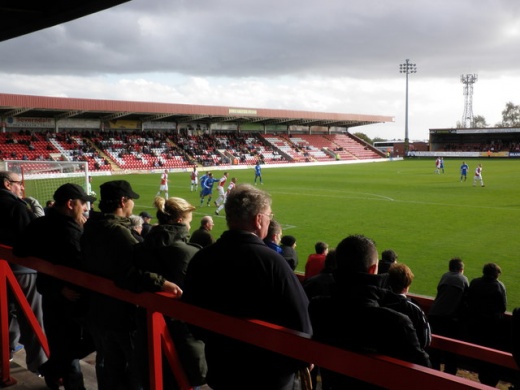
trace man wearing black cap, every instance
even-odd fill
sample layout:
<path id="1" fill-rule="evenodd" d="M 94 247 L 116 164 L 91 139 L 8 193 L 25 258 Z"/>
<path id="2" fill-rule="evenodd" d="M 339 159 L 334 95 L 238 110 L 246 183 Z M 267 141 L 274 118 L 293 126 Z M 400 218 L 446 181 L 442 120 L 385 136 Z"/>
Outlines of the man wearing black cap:
<path id="1" fill-rule="evenodd" d="M 152 227 L 152 225 L 150 224 L 152 217 L 152 215 L 145 211 L 144 211 L 139 214 L 139 215 L 143 220 L 142 230 L 141 235 L 143 238 L 148 234 Z"/>
<path id="2" fill-rule="evenodd" d="M 61 377 L 66 390 L 84 390 L 83 377 L 78 358 L 93 351 L 93 345 L 90 338 L 78 320 L 86 314 L 86 297 L 83 291 L 75 285 L 38 272 L 37 287 L 42 296 L 43 318 L 51 355 L 48 361 L 39 368 L 40 373 L 44 375 L 48 388 L 58 390 L 59 380 Z M 45 216 L 32 221 L 22 233 L 14 247 L 14 253 L 18 256 L 35 256 L 56 264 L 81 269 L 80 241 L 86 217 L 88 202 L 94 202 L 97 198 L 87 195 L 82 187 L 76 184 L 67 183 L 59 187 L 54 194 L 55 203 Z"/>
<path id="3" fill-rule="evenodd" d="M 147 291 L 168 291 L 179 297 L 183 291 L 176 285 L 166 280 L 160 275 L 139 270 L 133 266 L 133 257 L 134 247 L 137 241 L 132 235 L 130 217 L 134 207 L 134 199 L 139 199 L 139 195 L 134 192 L 130 184 L 124 180 L 117 180 L 104 183 L 100 187 L 101 200 L 99 203 L 100 215 L 86 222 L 84 233 L 81 240 L 82 258 L 85 270 L 92 273 L 114 281 L 117 286 L 136 292 Z M 89 323 L 96 346 L 98 358 L 103 360 L 103 365 L 98 364 L 97 369 L 98 388 L 138 390 L 142 389 L 143 377 L 142 372 L 143 364 L 136 350 L 136 342 L 140 343 L 140 334 L 136 336 L 136 306 L 101 294 L 92 293 L 89 315 Z"/>

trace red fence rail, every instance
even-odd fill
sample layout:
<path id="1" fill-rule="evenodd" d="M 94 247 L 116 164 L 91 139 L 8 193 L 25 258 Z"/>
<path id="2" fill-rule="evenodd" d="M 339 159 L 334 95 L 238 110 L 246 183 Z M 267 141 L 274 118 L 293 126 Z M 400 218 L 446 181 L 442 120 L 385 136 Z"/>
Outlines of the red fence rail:
<path id="1" fill-rule="evenodd" d="M 186 304 L 163 293 L 134 293 L 117 288 L 112 281 L 73 269 L 55 265 L 37 258 L 17 258 L 13 255 L 10 247 L 0 245 L 0 328 L 2 332 L 0 336 L 1 379 L 3 387 L 16 382 L 10 376 L 8 354 L 7 294 L 6 289 L 9 284 L 21 302 L 25 299 L 20 289 L 17 290 L 7 261 L 25 266 L 81 286 L 146 308 L 148 314 L 150 350 L 150 383 L 153 390 L 163 390 L 161 357 L 163 353 L 167 356 L 176 377 L 183 389 L 190 389 L 176 357 L 173 343 L 159 313 L 164 314 L 209 330 L 276 352 L 295 358 L 389 389 L 418 388 L 429 390 L 490 389 L 491 387 L 469 380 L 389 357 L 378 355 L 359 354 L 313 341 L 308 335 L 258 320 L 235 318 Z M 450 351 L 462 355 L 516 369 L 516 365 L 511 354 L 438 336 L 433 336 L 433 347 Z M 42 333 L 42 345 L 46 346 L 46 339 Z M 34 323 L 36 330 L 39 324 Z"/>

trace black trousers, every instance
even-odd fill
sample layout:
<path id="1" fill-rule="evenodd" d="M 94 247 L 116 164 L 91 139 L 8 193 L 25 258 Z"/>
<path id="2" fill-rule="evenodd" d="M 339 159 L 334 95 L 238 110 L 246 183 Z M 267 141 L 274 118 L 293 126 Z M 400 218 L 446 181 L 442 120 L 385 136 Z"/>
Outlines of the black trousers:
<path id="1" fill-rule="evenodd" d="M 89 332 L 84 327 L 81 314 L 74 303 L 58 297 L 49 297 L 44 295 L 42 301 L 43 313 L 43 317 L 47 338 L 49 344 L 50 354 L 49 360 L 42 366 L 42 373 L 47 379 L 54 380 L 62 378 L 64 386 L 66 390 L 84 390 L 83 375 L 78 361 L 91 353 L 95 350 L 93 342 Z"/>

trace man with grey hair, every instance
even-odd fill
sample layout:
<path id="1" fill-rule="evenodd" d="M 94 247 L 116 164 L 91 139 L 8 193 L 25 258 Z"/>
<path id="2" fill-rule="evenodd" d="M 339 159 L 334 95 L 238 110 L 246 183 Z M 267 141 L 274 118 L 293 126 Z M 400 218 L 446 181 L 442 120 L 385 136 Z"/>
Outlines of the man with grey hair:
<path id="1" fill-rule="evenodd" d="M 361 353 L 376 353 L 391 356 L 399 359 L 426 366 L 430 365 L 429 358 L 425 351 L 421 348 L 412 322 L 406 315 L 379 305 L 386 294 L 393 294 L 389 291 L 381 288 L 383 277 L 377 274 L 378 268 L 378 254 L 374 241 L 362 235 L 351 235 L 340 242 L 336 248 L 337 267 L 334 273 L 335 285 L 330 296 L 320 296 L 311 300 L 309 311 L 314 331 L 313 338 L 321 342 Z M 327 385 L 326 389 L 337 390 L 350 388 L 361 389 L 380 389 L 381 387 L 371 384 L 327 370 L 321 369 L 323 383 Z M 381 324 L 384 324 L 385 332 L 381 332 Z"/>
<path id="2" fill-rule="evenodd" d="M 2 216 L 0 223 L 0 242 L 4 244 L 12 246 L 21 231 L 35 218 L 43 216 L 44 212 L 42 207 L 36 199 L 31 197 L 25 197 L 25 190 L 24 183 L 21 176 L 17 173 L 9 171 L 0 171 L 0 216 Z"/>
<path id="3" fill-rule="evenodd" d="M 210 245 L 216 241 L 210 233 L 214 226 L 214 222 L 212 216 L 205 216 L 201 219 L 201 223 L 199 228 L 193 232 L 189 240 L 190 243 L 197 244 L 204 248 L 205 247 Z"/>
<path id="4" fill-rule="evenodd" d="M 229 195 L 225 205 L 228 228 L 216 243 L 198 252 L 189 264 L 185 281 L 183 300 L 191 304 L 228 315 L 243 318 L 255 318 L 309 334 L 312 332 L 307 311 L 308 300 L 298 280 L 282 256 L 266 246 L 262 240 L 266 237 L 269 224 L 273 217 L 270 194 L 245 183 L 236 187 Z M 257 389 L 286 390 L 293 388 L 295 372 L 308 364 L 202 329 L 194 328 L 195 333 L 205 342 L 208 368 L 207 381 L 212 388 L 235 390 L 246 388 Z"/>
<path id="5" fill-rule="evenodd" d="M 22 232 L 32 220 L 43 215 L 43 209 L 35 198 L 24 198 L 24 184 L 21 176 L 17 173 L 10 171 L 0 171 L 0 243 L 13 246 Z M 24 345 L 26 352 L 26 361 L 28 369 L 36 373 L 38 369 L 47 359 L 31 327 L 14 298 L 10 297 L 10 348 L 13 353 L 19 338 L 20 343 Z M 39 323 L 43 324 L 41 297 L 36 288 L 37 271 L 15 264 L 9 264 Z"/>
<path id="6" fill-rule="evenodd" d="M 143 225 L 144 221 L 142 217 L 138 215 L 132 215 L 129 217 L 131 224 L 131 232 L 133 237 L 139 242 L 143 242 L 144 240 L 143 236 L 142 235 Z"/>

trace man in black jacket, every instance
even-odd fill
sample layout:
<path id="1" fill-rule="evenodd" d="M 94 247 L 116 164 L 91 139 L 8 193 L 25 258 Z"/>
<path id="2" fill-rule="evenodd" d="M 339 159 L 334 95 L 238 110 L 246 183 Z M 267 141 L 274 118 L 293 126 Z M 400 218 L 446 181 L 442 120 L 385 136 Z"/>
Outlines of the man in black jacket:
<path id="1" fill-rule="evenodd" d="M 411 299 L 407 295 L 414 277 L 414 275 L 409 267 L 404 264 L 399 263 L 395 263 L 390 268 L 388 272 L 388 285 L 394 294 L 388 294 L 382 304 L 385 307 L 390 308 L 408 316 L 414 325 L 421 348 L 426 349 L 431 344 L 431 330 L 425 314 L 421 308 Z"/>
<path id="2" fill-rule="evenodd" d="M 259 319 L 308 334 L 312 332 L 307 311 L 308 301 L 298 280 L 283 257 L 265 245 L 262 239 L 266 237 L 269 224 L 273 217 L 270 195 L 250 185 L 239 185 L 229 194 L 225 206 L 228 229 L 214 244 L 198 252 L 189 264 L 185 280 L 183 300 L 188 303 L 231 316 Z M 202 338 L 206 345 L 206 358 L 208 366 L 207 382 L 213 389 L 237 390 L 246 388 L 254 390 L 293 390 L 295 372 L 300 368 L 306 367 L 305 363 L 229 338 L 196 328 L 196 334 Z"/>
<path id="3" fill-rule="evenodd" d="M 129 218 L 132 214 L 134 206 L 134 199 L 139 199 L 139 194 L 134 192 L 129 182 L 121 179 L 103 183 L 100 187 L 101 200 L 99 206 L 101 213 L 97 213 L 95 217 L 90 217 L 84 228 L 84 232 L 81 238 L 82 264 L 86 271 L 114 281 L 117 286 L 134 292 L 151 291 L 168 291 L 178 298 L 183 291 L 175 284 L 166 280 L 163 276 L 140 270 L 134 264 L 134 247 L 137 241 L 131 234 L 131 223 Z M 91 292 L 88 322 L 97 350 L 97 379 L 99 388 L 134 390 L 143 390 L 147 373 L 142 373 L 146 361 L 146 351 L 140 351 L 144 328 L 138 319 L 136 306 L 102 294 Z"/>
<path id="4" fill-rule="evenodd" d="M 42 296 L 43 318 L 51 355 L 48 361 L 39 370 L 44 375 L 48 388 L 58 390 L 60 377 L 66 390 L 85 390 L 79 359 L 93 351 L 93 345 L 82 324 L 86 311 L 86 296 L 77 286 L 39 272 L 37 279 L 37 287 Z M 80 239 L 86 219 L 84 215 L 88 210 L 88 202 L 94 202 L 96 198 L 86 194 L 82 187 L 76 184 L 67 183 L 59 187 L 54 194 L 55 204 L 44 217 L 33 220 L 23 232 L 14 248 L 15 256 L 35 256 L 56 264 L 80 269 Z"/>
<path id="5" fill-rule="evenodd" d="M 506 336 L 509 330 L 504 320 L 504 316 L 507 306 L 506 288 L 499 278 L 502 272 L 500 266 L 494 263 L 488 263 L 483 266 L 483 273 L 482 277 L 473 279 L 469 285 L 467 298 L 468 302 L 468 333 L 471 342 L 491 348 L 505 350 L 509 347 L 509 340 Z M 488 385 L 494 387 L 498 384 L 501 373 L 500 367 L 484 362 L 479 362 L 478 366 L 479 378 L 480 382 Z"/>
<path id="6" fill-rule="evenodd" d="M 210 233 L 214 226 L 214 222 L 212 216 L 204 216 L 201 220 L 200 227 L 192 233 L 189 242 L 191 243 L 200 245 L 203 248 L 212 244 L 216 241 Z"/>
<path id="7" fill-rule="evenodd" d="M 409 318 L 405 315 L 388 308 L 381 307 L 379 302 L 388 292 L 380 287 L 383 278 L 377 274 L 378 264 L 378 254 L 373 240 L 360 235 L 354 235 L 346 238 L 337 245 L 336 250 L 337 268 L 334 273 L 335 287 L 330 297 L 317 297 L 310 302 L 309 311 L 314 333 L 313 338 L 321 342 L 351 350 L 360 353 L 374 353 L 383 354 L 414 363 L 429 366 L 429 358 L 425 351 L 420 347 L 415 330 Z M 348 377 L 323 369 L 322 376 L 331 390 L 350 389 L 380 389 L 380 387 L 361 381 L 353 377 Z M 385 323 L 386 331 L 381 333 L 380 326 Z"/>
<path id="8" fill-rule="evenodd" d="M 43 215 L 43 209 L 35 198 L 24 198 L 25 192 L 24 184 L 20 175 L 10 171 L 0 171 L 0 243 L 13 246 L 24 228 L 33 220 Z M 43 350 L 30 325 L 14 297 L 9 297 L 10 312 L 10 347 L 12 353 L 18 341 L 25 347 L 27 368 L 34 373 L 38 373 L 38 369 L 47 359 Z M 43 316 L 41 302 L 41 297 L 36 288 L 36 271 L 16 264 L 9 264 L 37 320 L 43 328 Z"/>
<path id="9" fill-rule="evenodd" d="M 467 297 L 467 291 L 469 287 L 469 283 L 467 278 L 464 274 L 464 263 L 460 258 L 454 257 L 449 262 L 449 271 L 443 274 L 437 286 L 437 294 L 428 314 L 428 318 L 433 333 L 439 335 L 456 339 L 463 339 L 466 335 L 464 321 L 466 315 Z M 458 359 L 457 355 L 447 352 L 431 349 L 431 360 L 433 368 L 440 370 L 442 361 L 444 364 L 444 372 L 455 375 L 457 373 Z"/>
<path id="10" fill-rule="evenodd" d="M 152 227 L 151 223 L 152 215 L 146 211 L 142 211 L 139 215 L 143 220 L 141 236 L 144 238 L 150 231 Z"/>

